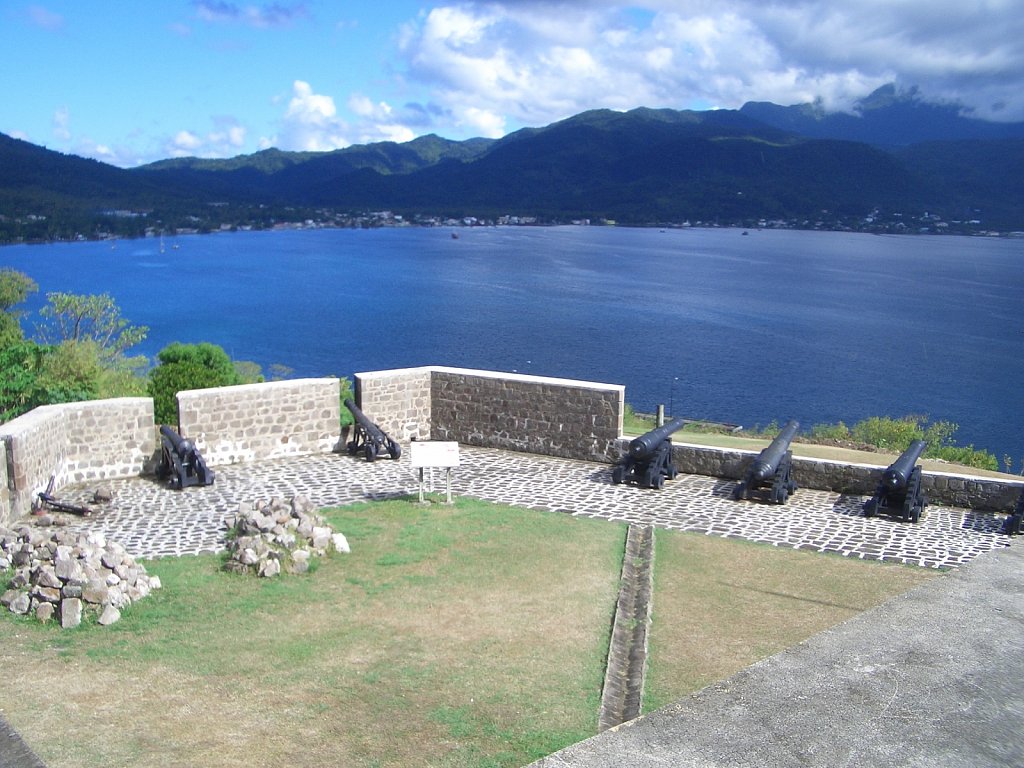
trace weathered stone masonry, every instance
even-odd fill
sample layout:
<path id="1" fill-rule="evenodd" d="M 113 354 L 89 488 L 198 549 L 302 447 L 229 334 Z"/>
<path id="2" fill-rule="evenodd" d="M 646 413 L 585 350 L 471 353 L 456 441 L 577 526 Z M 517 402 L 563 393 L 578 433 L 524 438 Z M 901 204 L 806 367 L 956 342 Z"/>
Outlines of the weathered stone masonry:
<path id="1" fill-rule="evenodd" d="M 340 381 L 336 378 L 294 380 L 187 391 L 178 393 L 179 432 L 194 442 L 210 466 L 338 450 L 340 441 Z"/>
<path id="2" fill-rule="evenodd" d="M 621 456 L 627 442 L 621 436 L 624 390 L 622 386 L 514 374 L 441 367 L 428 367 L 356 374 L 356 398 L 366 415 L 401 443 L 414 439 L 452 440 L 469 445 L 607 463 Z M 0 427 L 0 524 L 25 515 L 53 475 L 56 490 L 73 483 L 150 474 L 160 453 L 151 398 L 122 399 L 43 406 Z M 340 428 L 339 380 L 327 377 L 191 391 L 178 393 L 180 433 L 196 442 L 210 466 L 338 450 L 344 446 Z M 1010 480 L 925 472 L 925 491 L 932 502 L 980 510 L 1010 511 L 1024 484 Z M 883 468 L 800 458 L 793 459 L 796 482 L 803 487 L 864 496 L 872 494 Z M 689 445 L 677 441 L 674 451 L 675 464 L 682 473 L 738 479 L 754 453 Z"/>
<path id="3" fill-rule="evenodd" d="M 119 398 L 106 400 L 43 406 L 0 426 L 0 438 L 4 442 L 6 482 L 9 504 L 0 509 L 0 523 L 28 514 L 38 493 L 45 490 L 51 476 L 55 476 L 55 489 L 71 483 L 138 475 L 149 469 L 156 445 L 153 404 L 151 398 Z"/>
<path id="4" fill-rule="evenodd" d="M 960 508 L 996 511 L 1010 511 L 1024 488 L 1024 483 L 1012 481 L 929 471 L 922 473 L 922 485 L 926 496 L 930 501 Z M 793 459 L 793 475 L 798 486 L 860 496 L 872 496 L 880 480 L 885 466 L 846 463 L 821 459 L 795 457 Z M 673 447 L 673 460 L 679 472 L 740 480 L 754 452 L 677 443 Z M 619 450 L 624 451 L 629 441 L 623 439 L 619 444 Z"/>
<path id="5" fill-rule="evenodd" d="M 464 444 L 593 461 L 607 461 L 621 433 L 625 394 L 622 386 L 525 375 L 442 367 L 432 367 L 356 374 L 357 391 L 363 411 L 392 437 L 457 441 Z"/>

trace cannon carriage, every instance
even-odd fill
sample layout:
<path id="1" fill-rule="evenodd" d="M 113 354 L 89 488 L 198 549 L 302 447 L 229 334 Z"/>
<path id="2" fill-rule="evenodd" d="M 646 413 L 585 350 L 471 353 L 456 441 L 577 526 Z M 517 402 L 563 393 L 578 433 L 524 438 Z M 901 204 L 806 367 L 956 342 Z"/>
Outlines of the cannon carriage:
<path id="1" fill-rule="evenodd" d="M 685 425 L 685 419 L 679 418 L 651 430 L 630 442 L 626 454 L 612 469 L 612 482 L 617 485 L 631 480 L 642 487 L 658 489 L 662 488 L 665 479 L 673 480 L 678 473 L 672 461 L 672 448 L 671 435 Z"/>
<path id="2" fill-rule="evenodd" d="M 927 500 L 922 491 L 922 470 L 916 463 L 928 445 L 922 440 L 915 440 L 908 447 L 883 473 L 882 478 L 873 496 L 864 504 L 864 513 L 867 518 L 882 513 L 901 516 L 904 521 L 917 523 L 927 504 Z"/>
<path id="3" fill-rule="evenodd" d="M 770 502 L 776 504 L 784 504 L 797 487 L 792 477 L 792 452 L 789 447 L 799 428 L 799 423 L 791 419 L 782 429 L 779 434 L 753 461 L 740 482 L 733 491 L 733 499 L 738 500 L 750 498 L 752 493 L 767 491 L 767 497 Z"/>
<path id="4" fill-rule="evenodd" d="M 351 399 L 345 399 L 344 404 L 352 414 L 354 419 L 353 438 L 346 444 L 346 450 L 350 455 L 363 454 L 367 462 L 374 462 L 382 453 L 387 452 L 391 459 L 396 460 L 401 456 L 401 446 L 370 420 Z"/>
<path id="5" fill-rule="evenodd" d="M 1014 510 L 1006 519 L 1003 526 L 1002 532 L 1008 535 L 1019 535 L 1024 534 L 1024 491 L 1023 489 L 1016 503 Z"/>
<path id="6" fill-rule="evenodd" d="M 161 436 L 161 459 L 156 472 L 158 478 L 166 481 L 174 489 L 182 489 L 187 487 L 212 485 L 214 481 L 214 471 L 207 466 L 198 449 L 192 441 L 182 436 L 171 427 L 163 425 L 159 429 Z"/>

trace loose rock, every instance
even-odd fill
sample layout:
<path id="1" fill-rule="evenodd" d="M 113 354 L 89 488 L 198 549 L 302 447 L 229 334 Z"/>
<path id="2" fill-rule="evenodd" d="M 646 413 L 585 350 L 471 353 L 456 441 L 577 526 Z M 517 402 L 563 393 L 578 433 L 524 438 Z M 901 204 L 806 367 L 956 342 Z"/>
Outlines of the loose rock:
<path id="1" fill-rule="evenodd" d="M 105 617 L 103 624 L 111 623 L 120 617 L 120 610 L 160 587 L 159 578 L 150 576 L 117 542 L 108 542 L 99 534 L 79 535 L 70 533 L 65 529 L 45 529 L 22 524 L 10 529 L 0 528 L 0 562 L 16 568 L 0 600 L 0 604 L 17 614 L 33 613 L 39 620 L 46 621 L 58 616 L 62 627 L 76 626 L 86 619 Z"/>
<path id="2" fill-rule="evenodd" d="M 239 504 L 238 514 L 228 522 L 228 545 L 229 559 L 224 568 L 239 572 L 251 572 L 263 577 L 272 577 L 282 572 L 303 574 L 309 570 L 311 558 L 323 556 L 330 550 L 346 553 L 350 551 L 347 540 L 342 534 L 334 532 L 316 512 L 316 507 L 307 497 L 298 496 L 288 501 L 278 498 L 253 503 L 243 502 Z"/>

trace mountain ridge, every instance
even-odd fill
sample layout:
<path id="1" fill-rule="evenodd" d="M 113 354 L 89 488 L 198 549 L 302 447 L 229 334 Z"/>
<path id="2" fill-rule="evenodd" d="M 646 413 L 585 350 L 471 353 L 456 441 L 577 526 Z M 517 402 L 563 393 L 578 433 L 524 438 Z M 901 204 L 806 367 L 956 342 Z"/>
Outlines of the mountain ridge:
<path id="1" fill-rule="evenodd" d="M 287 152 L 275 148 L 227 159 L 173 158 L 127 170 L 60 153 L 0 135 L 0 242 L 141 234 L 158 229 L 204 231 L 230 226 L 262 228 L 292 221 L 366 225 L 365 211 L 388 210 L 410 217 L 475 217 L 493 219 L 510 214 L 545 223 L 588 218 L 643 224 L 697 221 L 750 227 L 768 219 L 790 226 L 860 228 L 886 218 L 895 231 L 918 231 L 914 223 L 925 213 L 976 228 L 1024 230 L 1024 123 L 994 124 L 963 116 L 953 105 L 925 105 L 914 92 L 881 89 L 857 105 L 857 115 L 826 114 L 814 103 L 785 107 L 752 101 L 737 110 L 692 111 L 639 107 L 626 112 L 592 109 L 542 127 L 521 129 L 500 139 L 448 140 L 430 133 L 406 143 L 380 142 L 326 152 Z"/>

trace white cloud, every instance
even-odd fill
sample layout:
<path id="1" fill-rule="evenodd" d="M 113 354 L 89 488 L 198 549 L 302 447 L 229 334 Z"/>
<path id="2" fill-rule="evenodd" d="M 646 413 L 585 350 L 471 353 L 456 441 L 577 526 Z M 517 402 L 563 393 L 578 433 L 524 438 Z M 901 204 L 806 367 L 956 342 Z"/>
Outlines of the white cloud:
<path id="1" fill-rule="evenodd" d="M 295 20 L 308 17 L 309 13 L 304 3 L 295 3 L 288 5 L 276 2 L 262 5 L 252 4 L 242 5 L 224 0 L 198 0 L 194 3 L 197 18 L 207 23 L 240 23 L 259 28 L 288 26 Z"/>
<path id="2" fill-rule="evenodd" d="M 54 136 L 58 141 L 67 142 L 71 140 L 72 136 L 70 129 L 70 112 L 67 106 L 63 106 L 56 110 L 53 117 L 53 132 Z"/>
<path id="3" fill-rule="evenodd" d="M 292 95 L 283 118 L 279 139 L 281 149 L 301 151 L 325 151 L 345 147 L 352 143 L 347 136 L 347 126 L 344 121 L 338 118 L 336 106 L 332 97 L 314 93 L 310 83 L 296 79 L 293 84 Z"/>
<path id="4" fill-rule="evenodd" d="M 208 132 L 202 133 L 186 129 L 180 130 L 164 143 L 164 152 L 171 157 L 187 157 L 191 156 L 208 158 L 225 157 L 240 154 L 244 149 L 247 131 L 235 118 L 228 116 L 218 116 L 213 119 L 214 128 Z"/>
<path id="5" fill-rule="evenodd" d="M 180 157 L 194 154 L 202 145 L 202 141 L 199 136 L 190 131 L 182 130 L 177 133 L 171 140 L 168 147 L 169 153 L 174 157 Z"/>
<path id="6" fill-rule="evenodd" d="M 30 22 L 39 27 L 50 30 L 54 30 L 61 29 L 64 25 L 64 17 L 60 14 L 38 5 L 31 5 L 26 10 L 26 14 Z"/>
<path id="7" fill-rule="evenodd" d="M 794 0 L 790 2 L 751 0 L 651 0 L 625 5 L 607 0 L 584 0 L 574 3 L 537 0 L 453 4 L 433 7 L 403 29 L 398 41 L 408 79 L 427 85 L 436 112 L 451 116 L 462 129 L 480 125 L 470 114 L 487 115 L 492 130 L 508 124 L 542 125 L 594 107 L 625 109 L 637 106 L 687 108 L 713 104 L 734 109 L 753 99 L 786 104 L 818 101 L 828 108 L 844 110 L 882 84 L 916 85 L 925 100 L 961 102 L 980 117 L 1024 120 L 1024 11 L 1019 0 L 983 0 L 974 4 L 944 0 L 860 0 Z"/>

